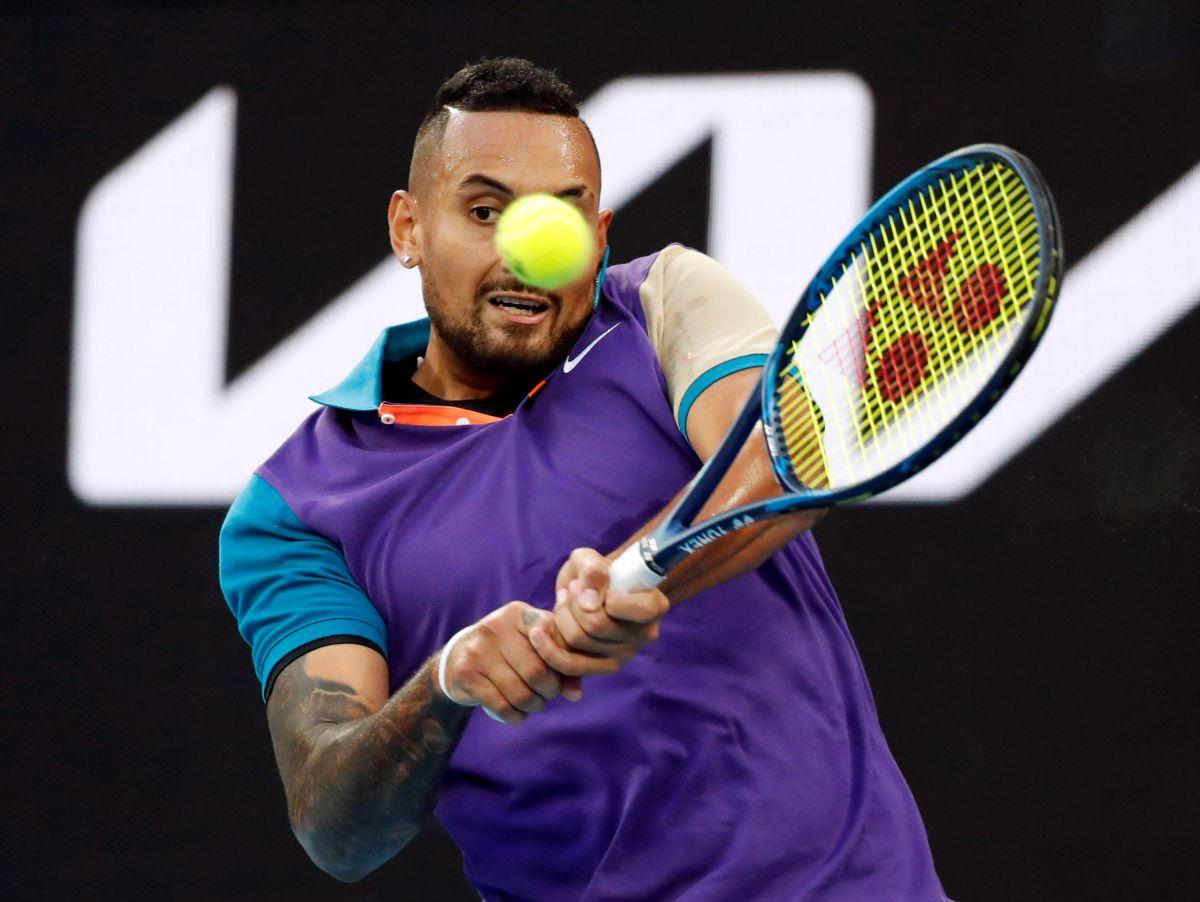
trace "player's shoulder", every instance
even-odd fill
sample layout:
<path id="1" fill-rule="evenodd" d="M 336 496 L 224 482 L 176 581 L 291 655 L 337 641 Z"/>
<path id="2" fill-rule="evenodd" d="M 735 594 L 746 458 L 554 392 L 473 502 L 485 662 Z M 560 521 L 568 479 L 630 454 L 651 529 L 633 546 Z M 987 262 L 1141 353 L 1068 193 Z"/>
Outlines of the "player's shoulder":
<path id="1" fill-rule="evenodd" d="M 716 261 L 699 251 L 681 244 L 673 243 L 655 252 L 607 268 L 603 291 L 607 298 L 623 307 L 641 314 L 648 300 L 660 298 L 670 285 L 679 283 L 681 277 L 693 272 L 702 273 L 721 266 Z"/>
<path id="2" fill-rule="evenodd" d="M 607 267 L 606 285 L 614 289 L 635 293 L 649 279 L 669 269 L 674 270 L 680 267 L 718 265 L 715 260 L 700 251 L 679 243 L 672 243 L 661 249 L 650 254 Z"/>

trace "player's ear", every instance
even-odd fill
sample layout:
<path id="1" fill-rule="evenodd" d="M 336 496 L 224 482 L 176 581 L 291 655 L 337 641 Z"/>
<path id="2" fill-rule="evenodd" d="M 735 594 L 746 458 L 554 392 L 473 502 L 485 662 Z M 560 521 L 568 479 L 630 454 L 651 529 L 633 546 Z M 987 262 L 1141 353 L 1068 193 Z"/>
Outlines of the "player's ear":
<path id="1" fill-rule="evenodd" d="M 605 209 L 600 211 L 598 216 L 596 216 L 596 259 L 599 262 L 595 266 L 600 266 L 599 261 L 604 255 L 604 250 L 608 245 L 608 226 L 612 221 L 612 210 Z"/>
<path id="2" fill-rule="evenodd" d="M 420 264 L 421 260 L 418 236 L 418 202 L 414 195 L 402 189 L 394 192 L 389 203 L 388 220 L 390 242 L 394 252 L 404 266 L 411 268 Z"/>
<path id="3" fill-rule="evenodd" d="M 597 221 L 597 252 L 602 254 L 604 249 L 608 245 L 607 234 L 608 227 L 611 223 L 614 214 L 612 209 L 605 208 L 599 211 Z"/>

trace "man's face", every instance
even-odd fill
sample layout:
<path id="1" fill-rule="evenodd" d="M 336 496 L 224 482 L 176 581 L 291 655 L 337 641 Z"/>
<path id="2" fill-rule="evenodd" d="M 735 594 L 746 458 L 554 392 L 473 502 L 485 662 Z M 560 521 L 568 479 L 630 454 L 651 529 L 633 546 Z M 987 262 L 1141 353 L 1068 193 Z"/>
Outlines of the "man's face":
<path id="1" fill-rule="evenodd" d="M 413 239 L 419 250 L 425 303 L 435 332 L 467 369 L 484 377 L 503 377 L 549 370 L 564 357 L 586 324 L 592 308 L 594 277 L 605 243 L 611 211 L 599 211 L 600 170 L 592 140 L 580 119 L 520 112 L 451 112 L 441 144 L 430 156 L 416 192 Z M 504 208 L 519 196 L 537 191 L 558 196 L 578 207 L 598 237 L 592 264 L 580 279 L 549 293 L 526 286 L 505 268 L 494 247 L 494 226 Z"/>

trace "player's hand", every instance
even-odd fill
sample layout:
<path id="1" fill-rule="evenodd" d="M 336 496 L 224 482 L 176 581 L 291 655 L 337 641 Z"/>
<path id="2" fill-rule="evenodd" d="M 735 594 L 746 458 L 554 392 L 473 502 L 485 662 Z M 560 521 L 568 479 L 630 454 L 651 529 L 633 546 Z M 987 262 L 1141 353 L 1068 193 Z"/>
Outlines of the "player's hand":
<path id="1" fill-rule="evenodd" d="M 553 614 L 520 601 L 512 601 L 483 618 L 453 644 L 445 661 L 444 677 L 447 697 L 456 704 L 480 704 L 506 723 L 520 723 L 530 714 L 542 711 L 547 702 L 561 695 L 571 700 L 581 699 L 580 676 L 613 673 L 620 665 L 604 658 L 595 658 L 568 650 L 555 625 Z M 547 653 L 568 670 L 560 670 L 548 663 Z"/>
<path id="2" fill-rule="evenodd" d="M 568 649 L 625 664 L 644 646 L 658 638 L 660 621 L 670 609 L 670 601 L 657 589 L 634 593 L 609 593 L 609 561 L 596 550 L 581 548 L 574 551 L 560 570 L 556 582 L 556 602 L 554 610 L 554 623 Z M 552 655 L 545 658 L 554 667 L 558 667 Z"/>

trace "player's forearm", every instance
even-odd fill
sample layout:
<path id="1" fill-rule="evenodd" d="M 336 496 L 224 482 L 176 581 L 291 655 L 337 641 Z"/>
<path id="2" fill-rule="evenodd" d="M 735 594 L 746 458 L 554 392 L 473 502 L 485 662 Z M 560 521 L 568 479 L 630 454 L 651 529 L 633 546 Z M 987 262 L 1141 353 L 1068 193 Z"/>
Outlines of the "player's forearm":
<path id="1" fill-rule="evenodd" d="M 281 691 L 310 701 L 299 705 L 281 699 L 280 709 L 309 720 L 302 739 L 276 751 L 285 785 L 293 831 L 316 865 L 341 880 L 357 880 L 399 852 L 419 831 L 435 800 L 442 773 L 469 717 L 471 710 L 451 703 L 434 686 L 436 658 L 426 664 L 375 713 L 361 716 L 351 687 L 314 678 L 298 668 L 289 669 L 277 680 L 272 702 Z"/>
<path id="2" fill-rule="evenodd" d="M 782 547 L 813 525 L 823 513 L 807 511 L 786 517 L 777 518 L 765 523 L 748 526 L 694 553 L 685 561 L 675 567 L 659 587 L 673 605 L 700 592 L 758 568 Z"/>
<path id="3" fill-rule="evenodd" d="M 658 587 L 673 605 L 714 586 L 758 568 L 782 547 L 815 524 L 824 514 L 825 510 L 801 512 L 745 527 L 698 550 L 673 568 L 667 577 Z M 635 540 L 651 531 L 656 524 L 670 509 L 669 505 L 659 516 L 635 536 Z M 608 558 L 615 559 L 617 551 Z"/>
<path id="4" fill-rule="evenodd" d="M 825 510 L 808 510 L 747 526 L 700 548 L 674 567 L 658 588 L 675 604 L 702 591 L 757 568 L 779 549 L 824 517 Z M 756 431 L 739 454 L 729 472 L 697 516 L 698 521 L 749 503 L 777 496 L 781 490 L 774 476 L 761 434 Z M 675 506 L 686 490 L 681 492 L 635 535 L 623 548 L 651 532 Z M 623 547 L 609 557 L 613 560 Z"/>

